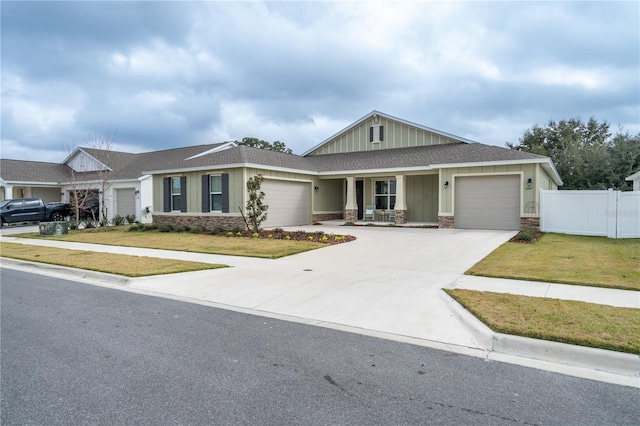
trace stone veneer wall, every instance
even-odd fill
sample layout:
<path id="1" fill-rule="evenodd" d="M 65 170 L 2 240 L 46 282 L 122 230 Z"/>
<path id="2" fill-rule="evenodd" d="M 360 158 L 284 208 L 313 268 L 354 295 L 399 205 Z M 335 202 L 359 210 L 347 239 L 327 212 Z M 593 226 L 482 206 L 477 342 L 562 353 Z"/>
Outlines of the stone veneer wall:
<path id="1" fill-rule="evenodd" d="M 355 223 L 357 220 L 357 213 L 358 213 L 357 209 L 355 210 L 345 210 L 345 218 L 344 218 L 346 222 L 350 222 Z"/>
<path id="2" fill-rule="evenodd" d="M 398 224 L 405 224 L 406 222 L 406 210 L 395 210 L 395 223 Z"/>
<path id="3" fill-rule="evenodd" d="M 313 214 L 312 217 L 313 223 L 332 220 L 338 220 L 343 219 L 344 215 L 343 213 L 324 213 L 322 214 Z"/>
<path id="4" fill-rule="evenodd" d="M 190 215 L 160 215 L 154 214 L 152 223 L 159 226 L 165 225 L 182 226 L 188 226 L 192 228 L 199 226 L 204 226 L 206 230 L 211 230 L 217 227 L 221 227 L 227 230 L 230 230 L 236 227 L 245 230 L 246 228 L 246 224 L 241 216 L 212 216 Z"/>
<path id="5" fill-rule="evenodd" d="M 520 220 L 520 227 L 521 229 L 528 228 L 533 228 L 539 230 L 540 228 L 540 218 L 538 217 L 521 217 Z"/>
<path id="6" fill-rule="evenodd" d="M 438 218 L 439 224 L 439 228 L 450 229 L 454 228 L 454 217 L 452 216 L 439 216 Z"/>

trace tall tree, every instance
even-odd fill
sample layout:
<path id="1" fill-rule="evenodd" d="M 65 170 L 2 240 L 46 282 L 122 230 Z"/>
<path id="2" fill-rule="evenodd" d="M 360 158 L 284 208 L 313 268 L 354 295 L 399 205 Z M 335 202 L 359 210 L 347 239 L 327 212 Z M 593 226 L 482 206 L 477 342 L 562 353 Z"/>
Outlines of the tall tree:
<path id="1" fill-rule="evenodd" d="M 614 137 L 609 147 L 609 153 L 612 172 L 612 179 L 613 187 L 623 190 L 632 190 L 632 182 L 625 181 L 625 177 L 629 176 L 634 173 L 640 170 L 640 133 L 633 136 L 628 133 L 619 132 Z"/>
<path id="2" fill-rule="evenodd" d="M 620 177 L 619 172 L 626 166 L 616 164 L 627 161 L 627 168 L 634 168 L 632 157 L 639 141 L 627 135 L 618 134 L 612 141 L 609 125 L 606 121 L 599 122 L 593 117 L 586 123 L 579 118 L 573 118 L 557 122 L 552 119 L 545 128 L 537 125 L 525 131 L 518 144 L 507 143 L 508 148 L 515 149 L 551 157 L 560 175 L 564 182 L 563 189 L 600 189 L 615 188 L 626 189 L 626 185 L 621 185 L 620 178 L 624 181 L 624 176 Z M 618 152 L 625 149 L 630 152 L 624 155 Z"/>
<path id="3" fill-rule="evenodd" d="M 256 148 L 279 152 L 290 154 L 294 151 L 287 147 L 285 143 L 279 141 L 275 141 L 271 143 L 267 141 L 249 137 L 245 137 L 240 141 L 235 141 L 236 144 L 240 145 L 244 145 Z"/>

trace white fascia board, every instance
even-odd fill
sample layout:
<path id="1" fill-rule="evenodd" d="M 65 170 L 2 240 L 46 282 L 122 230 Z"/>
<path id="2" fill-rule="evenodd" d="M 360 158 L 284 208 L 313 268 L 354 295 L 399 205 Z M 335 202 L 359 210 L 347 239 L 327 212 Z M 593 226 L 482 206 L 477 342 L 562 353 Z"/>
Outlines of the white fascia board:
<path id="1" fill-rule="evenodd" d="M 432 167 L 445 169 L 449 168 L 468 167 L 500 166 L 503 165 L 526 164 L 541 164 L 551 172 L 551 176 L 557 185 L 561 185 L 564 184 L 550 158 L 541 158 L 539 159 L 506 160 L 496 161 L 475 162 L 469 163 L 461 163 L 439 164 L 433 164 Z"/>
<path id="2" fill-rule="evenodd" d="M 400 172 L 405 172 L 424 171 L 433 170 L 437 168 L 430 165 L 426 166 L 400 167 L 387 168 L 381 169 L 367 169 L 347 170 L 325 171 L 315 173 L 319 176 L 348 175 L 359 174 L 364 174 L 381 173 L 386 174 Z"/>
<path id="3" fill-rule="evenodd" d="M 144 175 L 138 178 L 137 180 L 141 182 L 142 181 L 152 178 L 152 176 L 148 174 L 144 174 Z"/>
<path id="4" fill-rule="evenodd" d="M 88 153 L 83 149 L 79 147 L 78 147 L 64 160 L 62 164 L 64 164 L 68 166 L 67 162 L 78 154 L 78 152 L 82 152 L 85 156 L 86 155 L 92 159 L 98 164 L 104 167 L 105 167 L 105 169 L 109 171 L 113 171 L 114 170 L 102 162 L 98 160 L 93 156 Z M 97 170 L 94 172 L 98 172 Z"/>
<path id="5" fill-rule="evenodd" d="M 52 186 L 50 187 L 60 186 L 66 184 L 63 182 L 49 182 L 27 181 L 2 181 L 2 185 L 23 186 L 36 186 L 47 187 Z"/>
<path id="6" fill-rule="evenodd" d="M 235 147 L 238 145 L 234 142 L 226 142 L 226 143 L 203 152 L 190 157 L 185 159 L 186 160 L 184 161 L 189 160 L 214 153 L 218 152 Z"/>
<path id="7" fill-rule="evenodd" d="M 637 179 L 640 179 L 640 171 L 638 171 L 629 176 L 624 179 L 627 181 L 633 181 Z"/>
<path id="8" fill-rule="evenodd" d="M 234 164 L 226 164 L 203 166 L 188 168 L 158 170 L 144 171 L 141 173 L 151 175 L 164 174 L 212 170 L 239 168 L 254 168 L 293 173 L 313 175 L 318 175 L 318 172 L 314 171 L 281 167 L 250 163 L 236 163 Z"/>

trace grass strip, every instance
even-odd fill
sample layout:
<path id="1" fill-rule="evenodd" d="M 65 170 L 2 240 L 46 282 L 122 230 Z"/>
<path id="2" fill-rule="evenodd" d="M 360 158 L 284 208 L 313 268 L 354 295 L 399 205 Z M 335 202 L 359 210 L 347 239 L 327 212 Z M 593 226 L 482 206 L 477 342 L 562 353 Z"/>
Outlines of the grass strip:
<path id="1" fill-rule="evenodd" d="M 63 266 L 108 273 L 131 277 L 138 277 L 187 272 L 202 270 L 224 268 L 228 265 L 215 264 L 137 256 L 103 253 L 38 246 L 26 245 L 14 243 L 0 242 L 0 256 L 9 258 Z"/>
<path id="2" fill-rule="evenodd" d="M 128 231 L 128 226 L 115 226 L 113 227 L 75 231 L 71 231 L 66 235 L 41 237 L 37 233 L 14 235 L 17 236 L 31 238 L 44 238 L 53 240 L 110 245 L 170 250 L 214 254 L 275 259 L 327 246 L 321 243 L 306 241 L 282 240 L 274 240 L 255 238 L 216 236 L 202 234 L 166 232 L 160 232 L 156 230 L 144 231 Z"/>
<path id="3" fill-rule="evenodd" d="M 583 285 L 631 290 L 640 290 L 640 239 L 611 239 L 603 237 L 595 237 L 558 234 L 545 234 L 540 240 L 532 244 L 509 242 L 502 245 L 466 272 L 469 275 Z"/>
<path id="4" fill-rule="evenodd" d="M 509 294 L 458 289 L 446 289 L 447 293 L 495 332 L 507 334 L 624 352 L 640 355 L 640 309 L 615 307 L 585 302 L 532 297 Z"/>

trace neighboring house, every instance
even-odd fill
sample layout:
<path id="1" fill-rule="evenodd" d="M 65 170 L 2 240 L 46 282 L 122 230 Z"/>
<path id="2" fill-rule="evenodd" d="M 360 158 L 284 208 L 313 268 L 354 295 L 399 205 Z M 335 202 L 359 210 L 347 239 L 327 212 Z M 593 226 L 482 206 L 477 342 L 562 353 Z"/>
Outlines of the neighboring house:
<path id="1" fill-rule="evenodd" d="M 259 174 L 265 177 L 262 187 L 269 210 L 264 227 L 305 225 L 332 219 L 356 222 L 364 219 L 366 205 L 375 209 L 374 219 L 398 223 L 432 224 L 445 228 L 494 229 L 516 230 L 526 226 L 539 226 L 539 189 L 557 189 L 562 182 L 550 158 L 505 148 L 481 144 L 376 111 L 372 112 L 301 155 L 279 153 L 227 142 L 135 154 L 85 148 L 78 148 L 61 164 L 5 160 L 0 164 L 0 181 L 6 197 L 41 196 L 47 201 L 69 200 L 69 192 L 78 186 L 103 193 L 109 219 L 114 215 L 135 214 L 139 220 L 161 224 L 233 228 L 246 226 L 242 216 L 248 196 L 246 185 L 248 178 Z M 100 176 L 106 172 L 110 185 L 103 192 Z"/>
<path id="2" fill-rule="evenodd" d="M 631 181 L 633 185 L 633 191 L 640 191 L 640 170 L 635 173 L 625 178 L 626 181 Z"/>
<path id="3" fill-rule="evenodd" d="M 247 201 L 246 183 L 249 177 L 259 174 L 265 177 L 262 187 L 269 210 L 265 227 L 304 225 L 324 220 L 337 219 L 353 222 L 364 219 L 364 206 L 372 205 L 385 221 L 395 216 L 395 223 L 435 224 L 445 228 L 497 229 L 518 230 L 523 226 L 539 226 L 539 189 L 556 189 L 562 182 L 550 158 L 514 150 L 481 144 L 379 112 L 375 110 L 300 156 L 268 151 L 227 143 L 204 146 L 198 154 L 178 156 L 161 164 L 152 164 L 142 172 L 153 176 L 154 223 L 192 226 L 199 223 L 207 228 L 245 226 L 241 213 Z"/>
<path id="4" fill-rule="evenodd" d="M 135 215 L 138 221 L 151 222 L 152 198 L 151 177 L 143 175 L 135 168 L 139 154 L 134 154 L 87 148 L 77 148 L 63 163 L 53 163 L 5 159 L 0 159 L 0 199 L 31 197 L 40 197 L 46 202 L 73 202 L 73 191 L 89 192 L 98 205 L 96 207 L 97 219 L 102 219 L 101 202 L 106 203 L 107 219 L 111 219 L 115 215 Z"/>

